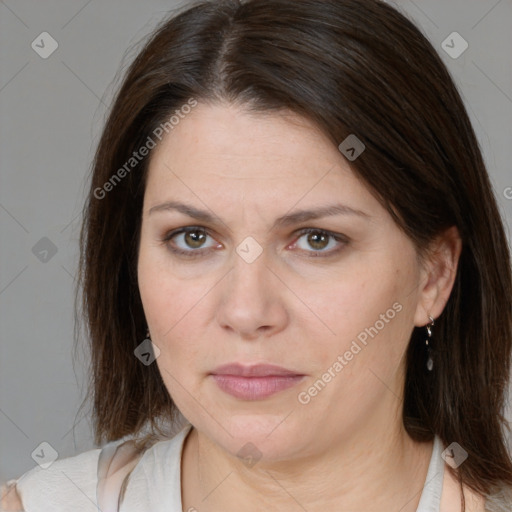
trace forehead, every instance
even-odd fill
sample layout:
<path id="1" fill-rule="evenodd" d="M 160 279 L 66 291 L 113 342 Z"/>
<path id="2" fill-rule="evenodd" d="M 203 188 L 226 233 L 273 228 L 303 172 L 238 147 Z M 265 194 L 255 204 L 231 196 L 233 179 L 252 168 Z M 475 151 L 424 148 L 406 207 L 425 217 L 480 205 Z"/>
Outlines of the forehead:
<path id="1" fill-rule="evenodd" d="M 362 202 L 378 208 L 375 199 L 353 173 L 347 161 L 332 142 L 311 122 L 291 112 L 269 113 L 252 113 L 240 107 L 229 105 L 209 105 L 201 103 L 179 121 L 155 149 L 151 157 L 146 192 L 146 196 L 151 202 L 186 196 L 197 203 L 199 198 L 213 200 L 217 206 L 226 202 L 243 201 L 247 206 L 252 201 L 255 205 L 272 204 L 286 208 L 300 202 L 300 206 L 322 202 L 342 201 L 348 204 Z"/>

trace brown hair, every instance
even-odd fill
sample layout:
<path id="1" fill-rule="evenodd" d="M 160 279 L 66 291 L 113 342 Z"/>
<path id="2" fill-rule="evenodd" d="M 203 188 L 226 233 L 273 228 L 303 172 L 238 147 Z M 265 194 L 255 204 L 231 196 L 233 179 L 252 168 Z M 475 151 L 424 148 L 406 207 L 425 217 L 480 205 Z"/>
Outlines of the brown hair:
<path id="1" fill-rule="evenodd" d="M 365 143 L 366 150 L 351 166 L 423 254 L 434 237 L 450 226 L 457 226 L 463 242 L 456 281 L 445 309 L 434 329 L 434 371 L 425 371 L 424 330 L 415 328 L 408 348 L 403 423 L 414 440 L 431 440 L 437 433 L 446 445 L 457 441 L 470 456 L 458 469 L 459 480 L 484 495 L 500 484 L 512 485 L 512 462 L 506 446 L 504 408 L 512 351 L 512 285 L 510 255 L 503 226 L 478 143 L 459 94 L 445 66 L 427 39 L 404 15 L 379 0 L 228 0 L 197 3 L 162 23 L 128 69 L 109 116 L 96 153 L 81 236 L 80 282 L 92 358 L 91 386 L 96 442 L 139 433 L 147 421 L 153 431 L 162 432 L 157 422 L 175 419 L 176 410 L 155 364 L 144 366 L 132 353 L 145 337 L 146 324 L 138 289 L 136 272 L 141 216 L 148 157 L 141 159 L 104 193 L 106 183 L 155 132 L 159 125 L 191 98 L 205 102 L 231 101 L 263 113 L 287 108 L 313 121 L 337 145 L 352 133 Z"/>

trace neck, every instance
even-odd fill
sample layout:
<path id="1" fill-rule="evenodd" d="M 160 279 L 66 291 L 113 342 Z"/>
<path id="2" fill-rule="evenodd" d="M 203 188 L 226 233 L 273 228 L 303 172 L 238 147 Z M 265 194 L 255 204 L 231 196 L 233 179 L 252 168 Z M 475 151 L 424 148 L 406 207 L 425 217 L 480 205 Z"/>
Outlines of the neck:
<path id="1" fill-rule="evenodd" d="M 260 459 L 253 467 L 246 466 L 241 460 L 228 453 L 202 433 L 193 428 L 185 443 L 182 466 L 183 510 L 214 511 L 232 512 L 242 510 L 249 512 L 265 510 L 294 511 L 302 509 L 311 512 L 330 510 L 364 510 L 369 512 L 387 510 L 399 510 L 403 512 L 415 512 L 422 492 L 432 451 L 432 443 L 417 443 L 411 439 L 399 423 L 394 430 L 372 420 L 365 429 L 361 429 L 351 436 L 331 443 L 326 451 L 311 457 L 277 462 Z"/>

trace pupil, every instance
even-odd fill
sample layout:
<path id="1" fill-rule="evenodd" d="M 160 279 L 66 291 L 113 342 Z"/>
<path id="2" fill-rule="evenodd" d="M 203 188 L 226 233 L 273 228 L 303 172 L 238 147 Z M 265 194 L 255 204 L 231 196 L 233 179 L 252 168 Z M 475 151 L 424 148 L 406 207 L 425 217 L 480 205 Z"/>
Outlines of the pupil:
<path id="1" fill-rule="evenodd" d="M 314 248 L 320 249 L 325 247 L 327 245 L 326 244 L 321 241 L 319 243 L 319 240 L 323 239 L 323 242 L 325 242 L 327 238 L 327 236 L 321 233 L 311 233 L 309 236 L 309 240 L 311 244 Z"/>
<path id="2" fill-rule="evenodd" d="M 201 232 L 197 231 L 195 232 L 187 232 L 186 235 L 186 242 L 193 247 L 199 247 L 202 243 L 205 235 Z M 189 244 L 190 239 L 191 240 L 191 244 Z"/>

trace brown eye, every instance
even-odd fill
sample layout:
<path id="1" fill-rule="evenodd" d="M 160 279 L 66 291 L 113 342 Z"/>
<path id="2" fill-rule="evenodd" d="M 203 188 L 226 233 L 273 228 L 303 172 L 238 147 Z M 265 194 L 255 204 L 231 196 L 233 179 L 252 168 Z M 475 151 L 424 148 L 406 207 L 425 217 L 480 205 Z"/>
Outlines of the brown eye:
<path id="1" fill-rule="evenodd" d="M 329 256 L 339 252 L 344 246 L 348 244 L 348 239 L 342 235 L 331 233 L 320 229 L 308 228 L 301 231 L 295 245 L 301 250 L 308 252 L 312 257 Z M 299 243 L 303 238 L 306 243 Z"/>
<path id="2" fill-rule="evenodd" d="M 206 234 L 203 231 L 197 230 L 193 231 L 189 231 L 184 233 L 184 237 L 183 239 L 186 245 L 192 248 L 199 248 L 203 245 L 206 238 Z"/>
<path id="3" fill-rule="evenodd" d="M 313 249 L 317 250 L 321 250 L 327 247 L 329 240 L 330 236 L 320 232 L 311 232 L 307 234 L 307 242 Z"/>
<path id="4" fill-rule="evenodd" d="M 215 242 L 209 246 L 205 246 L 205 243 L 208 237 L 211 237 L 204 228 L 191 226 L 179 229 L 167 234 L 162 241 L 166 244 L 171 252 L 191 258 L 203 255 L 203 253 L 216 246 Z"/>

